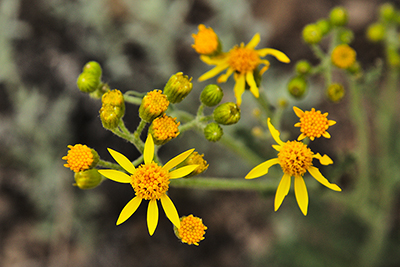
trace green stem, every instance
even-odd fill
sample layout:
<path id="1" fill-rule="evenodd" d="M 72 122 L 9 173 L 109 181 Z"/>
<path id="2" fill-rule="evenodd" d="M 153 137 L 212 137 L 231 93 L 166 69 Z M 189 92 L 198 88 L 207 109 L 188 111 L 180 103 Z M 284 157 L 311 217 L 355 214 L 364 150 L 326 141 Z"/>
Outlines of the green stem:
<path id="1" fill-rule="evenodd" d="M 140 105 L 142 101 L 142 98 L 131 96 L 125 94 L 124 97 L 124 101 L 135 105 Z"/>
<path id="2" fill-rule="evenodd" d="M 229 149 L 233 151 L 240 156 L 251 165 L 256 165 L 262 162 L 264 160 L 256 154 L 251 150 L 243 143 L 238 141 L 227 133 L 224 133 L 224 134 L 219 142 Z"/>
<path id="3" fill-rule="evenodd" d="M 113 163 L 103 160 L 100 159 L 97 165 L 97 166 L 102 167 L 113 169 L 124 171 L 124 170 L 120 165 Z"/>
<path id="4" fill-rule="evenodd" d="M 256 97 L 257 102 L 261 109 L 265 111 L 265 114 L 267 118 L 272 116 L 272 113 L 269 102 L 265 94 L 263 93 L 261 93 L 257 99 Z"/>

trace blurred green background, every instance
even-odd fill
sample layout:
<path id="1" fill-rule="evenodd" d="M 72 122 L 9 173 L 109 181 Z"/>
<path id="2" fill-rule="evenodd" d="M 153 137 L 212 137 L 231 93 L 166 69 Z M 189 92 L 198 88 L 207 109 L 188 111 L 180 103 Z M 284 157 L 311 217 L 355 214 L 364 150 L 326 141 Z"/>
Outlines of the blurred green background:
<path id="1" fill-rule="evenodd" d="M 146 223 L 146 205 L 142 205 L 131 219 L 116 228 L 115 223 L 120 211 L 133 196 L 131 188 L 109 181 L 90 191 L 83 191 L 73 185 L 73 174 L 60 158 L 67 154 L 67 145 L 80 143 L 96 149 L 103 159 L 112 160 L 105 148 L 112 147 L 132 159 L 140 156 L 134 147 L 102 128 L 98 113 L 101 103 L 80 92 L 76 86 L 76 80 L 84 64 L 93 59 L 103 66 L 103 80 L 113 88 L 146 92 L 156 88 L 162 89 L 169 77 L 180 70 L 193 78 L 194 90 L 178 107 L 194 113 L 199 103 L 198 98 L 203 87 L 212 81 L 200 84 L 196 78 L 209 69 L 191 47 L 198 24 L 202 23 L 213 28 L 223 42 L 225 50 L 240 42 L 247 43 L 257 31 L 262 35 L 259 47 L 271 47 L 285 52 L 293 62 L 301 59 L 316 60 L 308 46 L 300 39 L 303 26 L 327 16 L 333 6 L 342 5 L 349 11 L 349 28 L 354 31 L 355 39 L 352 45 L 362 66 L 372 66 L 377 58 L 383 57 L 382 45 L 369 43 L 365 37 L 366 26 L 376 20 L 378 7 L 383 2 L 372 0 L 312 0 L 308 1 L 296 0 L 146 0 L 0 0 L 0 266 L 256 266 L 361 266 L 362 259 L 368 259 L 364 247 L 370 231 L 362 220 L 337 203 L 329 204 L 331 192 L 318 188 L 310 194 L 309 216 L 304 217 L 298 209 L 293 193 L 289 194 L 279 211 L 273 212 L 273 192 L 264 194 L 248 191 L 213 191 L 171 188 L 170 193 L 180 215 L 193 214 L 202 218 L 208 229 L 199 247 L 184 245 L 174 236 L 170 222 L 161 214 L 157 230 L 152 238 L 148 235 Z M 321 93 L 312 91 L 302 102 L 330 113 L 329 118 L 338 122 L 330 131 L 332 139 L 319 141 L 316 151 L 330 155 L 343 170 L 336 181 L 344 190 L 341 194 L 345 195 L 357 173 L 351 168 L 352 158 L 346 154 L 356 142 L 352 124 L 348 116 L 348 95 L 340 104 L 333 104 L 320 97 Z M 243 178 L 253 166 L 217 144 L 212 144 L 193 132 L 186 132 L 179 140 L 168 144 L 160 150 L 160 157 L 165 160 L 195 145 L 197 150 L 204 154 L 210 166 L 205 176 Z M 400 198 L 394 197 L 393 205 L 385 218 L 387 228 L 374 266 L 400 267 Z M 273 102 L 287 93 L 285 87 L 295 64 L 281 64 L 272 59 L 270 69 L 264 76 L 263 83 Z M 245 140 L 251 138 L 251 111 L 254 106 L 250 94 L 244 95 L 243 116 L 234 134 Z M 139 122 L 137 107 L 127 106 L 125 121 L 127 127 L 133 131 Z M 226 101 L 234 101 L 232 78 L 223 86 Z M 289 108 L 283 126 L 289 129 L 297 119 Z M 328 179 L 335 176 L 333 166 L 321 168 Z"/>

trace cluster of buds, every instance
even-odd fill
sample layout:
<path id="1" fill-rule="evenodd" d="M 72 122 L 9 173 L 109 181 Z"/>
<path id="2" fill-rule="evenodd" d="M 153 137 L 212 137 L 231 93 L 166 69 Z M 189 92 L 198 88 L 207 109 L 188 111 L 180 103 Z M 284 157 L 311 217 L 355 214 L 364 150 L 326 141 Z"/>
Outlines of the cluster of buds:
<path id="1" fill-rule="evenodd" d="M 102 106 L 99 112 L 103 127 L 110 130 L 115 129 L 118 125 L 125 113 L 125 106 L 124 97 L 120 90 L 114 89 L 103 94 L 102 99 Z"/>

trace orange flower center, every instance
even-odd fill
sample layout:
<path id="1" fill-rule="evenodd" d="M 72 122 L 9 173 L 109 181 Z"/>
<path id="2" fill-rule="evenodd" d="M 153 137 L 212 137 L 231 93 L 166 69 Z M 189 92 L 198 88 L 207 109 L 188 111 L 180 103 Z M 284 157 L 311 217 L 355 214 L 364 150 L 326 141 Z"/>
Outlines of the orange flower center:
<path id="1" fill-rule="evenodd" d="M 285 174 L 292 176 L 303 176 L 304 174 L 312 164 L 313 153 L 304 143 L 296 141 L 287 141 L 282 147 L 278 155 L 279 162 L 282 169 Z"/>
<path id="2" fill-rule="evenodd" d="M 160 197 L 166 193 L 169 187 L 169 173 L 156 163 L 153 162 L 149 164 L 143 164 L 138 167 L 133 175 L 131 175 L 132 180 L 131 184 L 135 191 L 137 196 L 143 199 L 148 200 L 160 199 Z"/>
<path id="3" fill-rule="evenodd" d="M 152 122 L 151 131 L 153 138 L 158 141 L 164 141 L 162 142 L 168 141 L 178 136 L 179 134 L 178 126 L 180 125 L 180 122 L 176 122 L 176 118 L 173 118 L 165 114 L 161 117 L 158 117 Z"/>
<path id="4" fill-rule="evenodd" d="M 85 145 L 78 144 L 74 145 L 76 146 L 68 145 L 69 150 L 67 155 L 62 158 L 63 160 L 67 160 L 67 164 L 64 164 L 65 167 L 69 168 L 73 171 L 76 172 L 80 172 L 89 169 L 94 160 L 94 156 L 90 148 Z"/>
<path id="5" fill-rule="evenodd" d="M 323 114 L 322 115 L 320 110 L 316 111 L 313 107 L 311 111 L 305 111 L 303 116 L 300 119 L 300 131 L 305 135 L 310 138 L 319 138 L 329 127 L 329 122 L 327 118 L 327 113 Z"/>
<path id="6" fill-rule="evenodd" d="M 166 95 L 163 94 L 161 90 L 156 89 L 147 93 L 145 97 L 144 97 L 142 101 L 144 109 L 149 113 L 153 115 L 154 114 L 160 115 L 161 114 L 166 111 L 169 105 L 169 102 Z"/>
<path id="7" fill-rule="evenodd" d="M 258 54 L 254 49 L 250 49 L 245 47 L 243 45 L 239 46 L 237 46 L 230 50 L 229 55 L 228 63 L 236 72 L 241 73 L 251 72 L 255 70 L 260 63 L 261 62 L 260 58 Z"/>
<path id="8" fill-rule="evenodd" d="M 196 245 L 200 245 L 197 243 L 204 239 L 204 235 L 207 228 L 203 223 L 201 219 L 192 215 L 187 216 L 183 218 L 182 217 L 180 227 L 178 230 L 179 237 L 183 243 L 186 243 L 190 245 L 194 244 Z"/>

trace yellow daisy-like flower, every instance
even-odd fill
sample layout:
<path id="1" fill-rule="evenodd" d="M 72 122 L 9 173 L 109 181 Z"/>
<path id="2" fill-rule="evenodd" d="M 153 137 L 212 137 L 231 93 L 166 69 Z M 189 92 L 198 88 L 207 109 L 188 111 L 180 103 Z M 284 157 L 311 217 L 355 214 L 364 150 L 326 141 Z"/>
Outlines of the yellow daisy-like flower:
<path id="1" fill-rule="evenodd" d="M 301 133 L 297 140 L 300 141 L 307 137 L 312 141 L 316 138 L 318 138 L 322 136 L 326 138 L 331 138 L 330 134 L 326 131 L 332 125 L 336 124 L 336 121 L 330 120 L 327 119 L 328 114 L 327 112 L 323 114 L 319 110 L 317 111 L 313 107 L 311 111 L 305 111 L 305 112 L 298 108 L 294 106 L 293 109 L 296 114 L 301 120 L 293 126 L 300 127 Z"/>
<path id="2" fill-rule="evenodd" d="M 194 43 L 192 46 L 196 51 L 198 53 L 204 55 L 210 55 L 215 54 L 220 50 L 221 46 L 217 35 L 211 27 L 207 28 L 205 25 L 201 24 L 198 26 L 198 30 L 199 28 L 198 34 L 191 34 L 194 39 Z"/>
<path id="3" fill-rule="evenodd" d="M 237 104 L 239 107 L 242 101 L 241 97 L 245 90 L 246 84 L 248 84 L 253 95 L 257 98 L 259 97 L 259 90 L 255 80 L 254 75 L 258 70 L 259 65 L 263 64 L 265 65 L 259 72 L 260 77 L 269 67 L 271 63 L 265 59 L 260 59 L 268 55 L 272 55 L 282 62 L 289 63 L 290 59 L 282 52 L 275 49 L 267 48 L 256 50 L 254 49 L 260 41 L 260 36 L 257 32 L 247 45 L 242 44 L 231 49 L 228 53 L 224 53 L 220 55 L 213 57 L 202 55 L 201 60 L 210 65 L 217 65 L 214 68 L 200 76 L 198 80 L 203 81 L 212 78 L 227 68 L 227 72 L 218 78 L 217 82 L 221 83 L 226 82 L 229 77 L 234 73 L 234 78 L 236 82 L 234 88 L 235 96 L 237 100 Z"/>
<path id="4" fill-rule="evenodd" d="M 68 145 L 69 150 L 67 156 L 63 156 L 62 159 L 67 161 L 67 163 L 63 165 L 65 166 L 63 167 L 69 168 L 76 173 L 92 168 L 98 163 L 99 159 L 99 157 L 96 151 L 90 148 L 85 145 L 79 144 L 77 144 L 73 146 L 72 145 Z"/>
<path id="5" fill-rule="evenodd" d="M 180 228 L 180 221 L 177 210 L 167 193 L 169 187 L 170 179 L 175 179 L 183 177 L 192 172 L 199 165 L 190 165 L 171 171 L 176 166 L 187 158 L 195 149 L 191 149 L 175 157 L 162 166 L 160 166 L 153 161 L 154 153 L 154 144 L 152 136 L 149 134 L 146 140 L 143 156 L 145 162 L 137 168 L 132 164 L 130 160 L 120 153 L 111 149 L 108 150 L 112 156 L 121 167 L 131 175 L 115 170 L 99 170 L 100 173 L 107 178 L 117 182 L 131 184 L 135 192 L 136 196 L 130 201 L 126 205 L 121 212 L 116 224 L 121 224 L 133 215 L 143 200 L 149 200 L 147 215 L 147 221 L 149 234 L 153 235 L 158 223 L 158 207 L 157 200 L 160 200 L 163 208 L 167 217 L 176 227 Z"/>
<path id="6" fill-rule="evenodd" d="M 332 52 L 331 57 L 332 63 L 339 68 L 344 69 L 346 69 L 350 67 L 355 63 L 356 59 L 356 51 L 352 48 L 346 44 L 343 44 L 336 46 Z"/>
<path id="7" fill-rule="evenodd" d="M 174 229 L 177 236 L 182 242 L 182 243 L 186 243 L 189 245 L 195 244 L 194 245 L 198 246 L 200 241 L 205 239 L 204 235 L 207 228 L 203 223 L 201 218 L 196 217 L 192 215 L 190 215 L 181 218 L 181 224 L 179 228 L 175 229 Z"/>
<path id="8" fill-rule="evenodd" d="M 291 141 L 283 142 L 280 138 L 280 132 L 273 127 L 268 118 L 268 127 L 274 140 L 279 144 L 272 147 L 278 151 L 278 158 L 271 159 L 264 162 L 255 167 L 246 175 L 245 179 L 253 179 L 267 174 L 270 167 L 276 164 L 280 164 L 284 174 L 280 182 L 275 195 L 274 208 L 276 212 L 281 205 L 290 188 L 291 181 L 291 177 L 295 176 L 294 189 L 297 202 L 300 209 L 304 215 L 307 215 L 309 198 L 306 186 L 303 177 L 307 170 L 318 182 L 334 191 L 342 191 L 336 184 L 331 183 L 320 173 L 319 169 L 312 165 L 312 160 L 315 158 L 319 160 L 322 165 L 328 165 L 334 162 L 326 155 L 322 156 L 318 153 L 314 154 L 304 143 L 296 141 Z"/>

